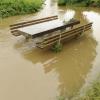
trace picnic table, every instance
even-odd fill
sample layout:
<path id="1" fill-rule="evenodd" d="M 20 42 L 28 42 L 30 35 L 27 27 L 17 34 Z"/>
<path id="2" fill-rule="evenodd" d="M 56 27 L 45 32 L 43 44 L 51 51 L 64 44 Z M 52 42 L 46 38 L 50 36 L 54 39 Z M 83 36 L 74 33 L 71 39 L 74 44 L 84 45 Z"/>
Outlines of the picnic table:
<path id="1" fill-rule="evenodd" d="M 16 32 L 21 34 L 25 36 L 32 36 L 33 38 L 36 37 L 41 36 L 45 34 L 49 34 L 56 31 L 66 29 L 67 27 L 71 27 L 75 25 L 80 23 L 80 21 L 76 20 L 69 22 L 65 23 L 65 22 L 59 19 L 58 20 L 58 16 L 53 16 L 45 18 L 32 21 L 28 22 L 26 22 L 18 24 L 12 25 L 11 27 L 12 31 L 14 29 L 15 34 Z"/>
<path id="2" fill-rule="evenodd" d="M 37 39 L 39 39 L 35 37 L 37 37 L 42 38 L 38 41 L 36 41 L 36 46 L 43 49 L 43 48 L 47 48 L 46 47 L 54 45 L 57 42 L 62 42 L 66 40 L 68 40 L 81 35 L 83 32 L 87 31 L 92 28 L 92 24 L 94 23 L 90 23 L 76 27 L 72 27 L 75 25 L 80 24 L 80 21 L 79 21 L 75 19 L 71 19 L 70 21 L 66 22 L 62 20 L 58 19 L 58 16 L 50 16 L 52 17 L 41 18 L 43 19 L 38 19 L 26 22 L 19 23 L 11 25 L 10 26 L 11 31 L 13 34 L 13 35 L 17 36 L 22 35 L 26 37 L 26 39 L 30 37 Z M 67 31 L 66 28 L 69 28 Z"/>
<path id="3" fill-rule="evenodd" d="M 48 33 L 50 31 L 52 31 L 58 28 L 59 28 L 64 25 L 62 21 L 58 19 L 57 20 L 53 20 L 46 22 L 41 23 L 29 26 L 21 28 L 18 29 L 18 31 L 23 33 L 26 34 L 33 36 L 33 37 L 42 35 Z"/>

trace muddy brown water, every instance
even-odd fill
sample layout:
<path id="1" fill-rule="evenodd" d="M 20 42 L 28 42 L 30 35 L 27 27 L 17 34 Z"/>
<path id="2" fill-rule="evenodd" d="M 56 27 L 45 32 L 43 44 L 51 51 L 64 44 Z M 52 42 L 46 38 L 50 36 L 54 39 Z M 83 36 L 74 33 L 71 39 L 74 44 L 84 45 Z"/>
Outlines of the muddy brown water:
<path id="1" fill-rule="evenodd" d="M 100 66 L 99 58 L 100 60 L 100 36 L 99 32 L 100 24 L 100 9 L 75 7 L 58 7 L 55 1 L 46 0 L 46 4 L 43 9 L 39 12 L 35 14 L 28 15 L 22 16 L 15 16 L 0 20 L 0 100 L 57 100 L 58 97 L 63 96 L 67 96 L 65 97 L 70 98 L 72 97 L 79 92 L 82 87 L 87 84 L 89 80 L 92 80 L 92 77 L 96 77 L 100 71 L 99 64 Z M 55 14 L 59 14 L 59 18 L 64 19 L 64 18 L 67 20 L 73 17 L 74 17 L 80 20 L 81 20 L 82 25 L 84 23 L 93 22 L 93 26 L 91 31 L 85 32 L 84 36 L 80 38 L 71 40 L 72 41 L 66 42 L 63 46 L 63 50 L 59 53 L 53 53 L 52 51 L 48 50 L 43 50 L 36 48 L 33 42 L 31 41 L 26 41 L 24 37 L 20 36 L 21 37 L 16 37 L 12 36 L 9 29 L 9 25 L 15 23 L 28 20 L 44 17 L 44 16 L 55 15 Z"/>

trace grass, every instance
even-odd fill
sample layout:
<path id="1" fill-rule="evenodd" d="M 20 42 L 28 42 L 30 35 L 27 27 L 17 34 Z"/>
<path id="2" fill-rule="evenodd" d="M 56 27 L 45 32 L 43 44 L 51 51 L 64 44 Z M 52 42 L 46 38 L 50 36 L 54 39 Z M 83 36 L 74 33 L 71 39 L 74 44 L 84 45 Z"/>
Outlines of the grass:
<path id="1" fill-rule="evenodd" d="M 82 92 L 74 98 L 71 99 L 74 100 L 100 100 L 100 74 L 96 79 L 95 81 L 94 79 L 94 81 L 90 83 L 90 85 L 85 88 L 85 91 L 83 88 L 83 94 Z"/>
<path id="2" fill-rule="evenodd" d="M 76 100 L 100 100 L 100 80 L 98 83 L 98 81 L 94 83 L 88 90 L 83 97 L 80 97 Z"/>
<path id="3" fill-rule="evenodd" d="M 82 100 L 85 99 L 83 100 L 88 100 L 86 99 L 91 100 L 100 100 L 100 81 L 96 81 L 96 83 L 95 81 L 91 88 L 87 91 L 86 95 L 84 96 Z"/>
<path id="4" fill-rule="evenodd" d="M 81 6 L 89 6 L 96 7 L 100 7 L 100 0 L 58 0 L 58 5 L 61 5 L 72 4 L 70 5 L 75 4 L 73 5 L 79 4 Z"/>
<path id="5" fill-rule="evenodd" d="M 92 83 L 91 87 L 88 87 L 85 94 L 81 96 L 77 96 L 76 98 L 68 99 L 67 100 L 96 100 L 100 100 L 100 80 L 96 80 L 96 81 Z M 60 97 L 56 100 L 65 100 L 67 99 L 63 97 Z"/>
<path id="6" fill-rule="evenodd" d="M 36 12 L 42 7 L 43 1 L 44 0 L 0 0 L 0 18 L 2 18 L 16 15 L 27 14 Z"/>
<path id="7" fill-rule="evenodd" d="M 61 51 L 62 49 L 62 44 L 58 42 L 54 44 L 51 49 L 52 49 L 52 51 L 56 52 L 56 53 Z"/>
<path id="8" fill-rule="evenodd" d="M 59 100 L 100 100 L 100 75 L 98 75 L 98 76 L 94 81 L 90 82 L 90 84 L 84 88 L 83 89 L 80 93 L 77 94 L 72 96 L 72 98 L 67 99 L 66 96 L 61 96 L 58 98 L 56 99 Z"/>

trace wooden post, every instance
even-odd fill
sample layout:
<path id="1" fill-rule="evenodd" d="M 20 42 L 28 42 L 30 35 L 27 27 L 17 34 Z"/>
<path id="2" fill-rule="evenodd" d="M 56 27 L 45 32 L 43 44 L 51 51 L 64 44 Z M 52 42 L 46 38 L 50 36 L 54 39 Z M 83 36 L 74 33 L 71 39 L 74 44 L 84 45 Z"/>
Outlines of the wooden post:
<path id="1" fill-rule="evenodd" d="M 60 32 L 59 35 L 59 41 L 58 42 L 60 46 L 61 40 L 61 36 L 62 32 Z"/>
<path id="2" fill-rule="evenodd" d="M 83 34 L 85 31 L 85 24 L 83 27 Z"/>
<path id="3" fill-rule="evenodd" d="M 59 41 L 58 42 L 60 46 L 61 41 L 61 37 L 63 32 L 65 29 L 61 29 L 60 33 L 59 34 Z"/>

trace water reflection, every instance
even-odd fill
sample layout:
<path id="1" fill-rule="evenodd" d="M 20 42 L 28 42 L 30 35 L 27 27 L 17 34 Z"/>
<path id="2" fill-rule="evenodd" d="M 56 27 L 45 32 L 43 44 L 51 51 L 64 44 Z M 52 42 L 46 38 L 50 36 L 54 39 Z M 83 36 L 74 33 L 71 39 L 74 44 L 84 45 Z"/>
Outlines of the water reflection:
<path id="1" fill-rule="evenodd" d="M 57 7 L 58 9 L 57 4 L 57 2 L 50 0 L 46 0 L 45 3 L 44 7 L 43 5 L 44 8 L 38 13 L 37 13 L 36 17 L 38 18 L 47 16 L 56 15 L 58 14 Z"/>
<path id="2" fill-rule="evenodd" d="M 28 61 L 32 61 L 33 64 L 37 64 L 38 62 L 42 64 L 44 69 L 45 73 L 48 73 L 54 70 L 58 73 L 59 77 L 59 84 L 61 85 L 58 85 L 59 93 L 62 95 L 67 94 L 69 96 L 73 95 L 82 85 L 84 82 L 86 76 L 91 66 L 92 66 L 91 61 L 93 61 L 93 60 L 95 56 L 95 51 L 94 46 L 97 44 L 91 38 L 87 37 L 84 36 L 83 38 L 76 40 L 71 41 L 71 42 L 64 45 L 64 48 L 62 52 L 58 54 L 55 54 L 50 51 L 42 51 L 38 49 L 34 50 L 33 49 L 30 53 L 29 51 L 24 53 L 23 54 L 24 58 L 30 60 Z"/>
<path id="3" fill-rule="evenodd" d="M 99 31 L 98 31 L 100 27 L 99 28 L 100 22 L 100 14 L 93 11 L 88 11 L 90 12 L 86 11 L 82 13 L 86 16 L 86 17 L 88 20 L 93 22 L 93 35 L 97 41 L 100 41 L 100 36 Z"/>
<path id="4" fill-rule="evenodd" d="M 93 23 L 93 35 L 96 41 L 97 41 L 97 45 L 96 50 L 97 55 L 93 63 L 92 62 L 92 67 L 85 80 L 85 84 L 83 86 L 80 91 L 80 95 L 85 95 L 83 94 L 87 91 L 88 87 L 90 87 L 92 82 L 95 82 L 93 81 L 98 80 L 98 75 L 100 78 L 100 65 L 99 67 L 100 63 L 100 60 L 99 62 L 100 56 L 100 36 L 99 32 L 100 18 L 100 11 L 99 13 L 97 9 L 96 8 L 93 12 L 93 10 L 89 11 L 84 11 L 83 13 L 86 17 L 86 18 L 89 22 L 92 21 Z"/>
<path id="5" fill-rule="evenodd" d="M 64 15 L 64 19 L 65 21 L 69 21 L 70 19 L 74 18 L 75 12 L 76 11 L 71 10 L 67 10 L 67 11 Z"/>

